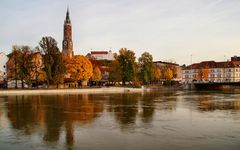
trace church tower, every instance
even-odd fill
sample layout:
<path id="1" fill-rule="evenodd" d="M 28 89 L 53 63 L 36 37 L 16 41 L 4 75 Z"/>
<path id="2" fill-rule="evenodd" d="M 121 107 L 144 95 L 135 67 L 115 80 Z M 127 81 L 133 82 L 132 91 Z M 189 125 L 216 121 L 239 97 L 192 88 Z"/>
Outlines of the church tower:
<path id="1" fill-rule="evenodd" d="M 62 48 L 63 46 L 62 53 L 64 54 L 71 58 L 74 54 L 73 49 L 72 34 L 72 27 L 70 18 L 69 13 L 69 9 L 67 9 L 66 18 L 64 22 L 64 32 L 63 37 Z"/>

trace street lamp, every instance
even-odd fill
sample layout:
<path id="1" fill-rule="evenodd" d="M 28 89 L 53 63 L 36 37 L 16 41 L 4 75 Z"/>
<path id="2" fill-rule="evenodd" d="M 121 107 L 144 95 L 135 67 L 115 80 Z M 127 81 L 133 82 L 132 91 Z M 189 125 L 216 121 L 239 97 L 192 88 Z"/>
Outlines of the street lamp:
<path id="1" fill-rule="evenodd" d="M 190 56 L 190 68 L 191 66 L 190 71 L 190 79 L 192 83 L 192 53 Z"/>

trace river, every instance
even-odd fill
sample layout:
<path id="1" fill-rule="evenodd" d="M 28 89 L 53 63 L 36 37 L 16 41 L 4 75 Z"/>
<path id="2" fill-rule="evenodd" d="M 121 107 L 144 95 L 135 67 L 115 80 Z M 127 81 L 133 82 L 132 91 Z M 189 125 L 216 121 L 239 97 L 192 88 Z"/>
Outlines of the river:
<path id="1" fill-rule="evenodd" d="M 0 150 L 11 149 L 35 149 L 39 150 L 44 149 L 67 149 L 106 150 L 172 150 L 176 149 L 193 150 L 210 150 L 214 149 L 223 150 L 240 150 L 240 93 L 218 91 L 214 92 L 204 91 L 199 92 L 195 91 L 179 91 L 154 90 L 144 93 L 106 94 L 96 94 L 44 95 L 0 96 Z"/>

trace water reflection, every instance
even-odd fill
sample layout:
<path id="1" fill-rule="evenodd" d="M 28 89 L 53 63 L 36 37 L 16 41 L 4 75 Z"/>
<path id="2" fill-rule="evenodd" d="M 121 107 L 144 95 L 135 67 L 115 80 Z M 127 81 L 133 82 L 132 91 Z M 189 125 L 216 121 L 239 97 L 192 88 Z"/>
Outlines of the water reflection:
<path id="1" fill-rule="evenodd" d="M 117 97 L 111 96 L 109 102 L 109 112 L 113 112 L 117 121 L 124 127 L 127 127 L 124 125 L 130 125 L 135 123 L 137 114 L 138 112 L 138 99 L 139 95 L 138 94 L 130 95 L 124 94 L 122 94 Z"/>
<path id="2" fill-rule="evenodd" d="M 216 99 L 218 100 L 213 100 L 211 96 L 202 96 L 200 97 L 199 98 L 199 106 L 198 108 L 202 111 L 207 111 L 224 110 L 240 110 L 240 100 L 235 100 L 237 99 L 231 100 L 231 99 L 227 101 L 226 100 Z"/>
<path id="3" fill-rule="evenodd" d="M 155 110 L 155 105 L 154 100 L 156 97 L 152 95 L 147 95 L 141 98 L 141 106 L 142 110 L 141 114 L 142 120 L 144 123 L 151 123 L 153 119 L 153 117 Z"/>
<path id="4" fill-rule="evenodd" d="M 123 133 L 125 137 L 124 131 L 135 131 L 152 129 L 149 132 L 156 134 L 163 133 L 167 135 L 171 135 L 167 129 L 171 129 L 171 132 L 175 131 L 181 133 L 182 131 L 178 131 L 184 123 L 184 118 L 189 117 L 188 111 L 184 110 L 196 111 L 196 113 L 203 112 L 209 112 L 214 114 L 215 109 L 221 112 L 224 110 L 235 111 L 240 112 L 240 100 L 237 95 L 227 95 L 220 93 L 196 93 L 180 91 L 153 91 L 148 93 L 116 94 L 93 94 L 71 95 L 56 95 L 8 96 L 0 98 L 0 119 L 2 122 L 4 114 L 7 114 L 5 120 L 8 119 L 10 124 L 8 127 L 13 135 L 22 137 L 25 135 L 31 136 L 35 135 L 47 148 L 50 144 L 59 145 L 64 143 L 66 149 L 74 149 L 79 146 L 78 144 L 80 135 L 76 135 L 76 130 L 83 129 L 106 128 L 109 126 L 98 126 L 98 123 L 109 124 L 109 119 L 104 118 L 108 115 L 112 117 L 112 121 L 118 125 L 115 129 L 119 130 L 118 137 Z M 240 117 L 240 113 L 235 113 L 235 117 L 235 119 Z M 233 114 L 223 114 L 229 117 L 234 116 Z M 105 136 L 97 134 L 95 138 L 99 136 Z M 96 126 L 92 126 L 95 122 Z M 184 134 L 192 134 L 187 132 Z M 160 143 L 154 143 L 157 145 Z M 58 149 L 57 145 L 55 149 Z"/>
<path id="5" fill-rule="evenodd" d="M 12 97 L 8 97 L 8 117 L 14 129 L 18 129 L 23 131 L 26 134 L 31 134 L 35 128 L 35 124 L 42 126 L 45 118 L 45 114 L 41 104 L 41 98 L 38 96 L 33 98 L 32 96 L 16 96 Z"/>
<path id="6" fill-rule="evenodd" d="M 89 100 L 88 95 L 58 95 L 54 96 L 47 95 L 43 96 L 11 96 L 7 97 L 8 101 L 8 117 L 14 129 L 22 130 L 27 135 L 31 134 L 37 128 L 42 127 L 45 129 L 43 137 L 43 140 L 47 142 L 58 142 L 61 132 L 63 132 L 62 128 L 64 125 L 66 132 L 66 139 L 67 145 L 71 147 L 74 142 L 74 130 L 73 126 L 74 122 L 79 122 L 83 124 L 86 124 L 90 122 L 94 119 L 99 116 L 99 112 L 103 112 L 103 104 L 93 100 Z"/>

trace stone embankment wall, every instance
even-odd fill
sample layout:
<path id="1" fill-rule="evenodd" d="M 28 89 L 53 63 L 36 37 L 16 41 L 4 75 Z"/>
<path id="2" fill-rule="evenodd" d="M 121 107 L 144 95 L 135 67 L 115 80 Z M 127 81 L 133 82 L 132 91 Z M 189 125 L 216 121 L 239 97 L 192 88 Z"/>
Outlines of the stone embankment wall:
<path id="1" fill-rule="evenodd" d="M 114 87 L 110 87 L 108 88 L 102 88 L 84 89 L 44 89 L 24 90 L 4 90 L 0 91 L 0 95 L 30 95 L 47 94 L 87 94 L 104 93 L 123 93 L 130 92 L 134 93 L 139 92 L 143 92 L 144 90 L 144 88 L 130 88 Z"/>

